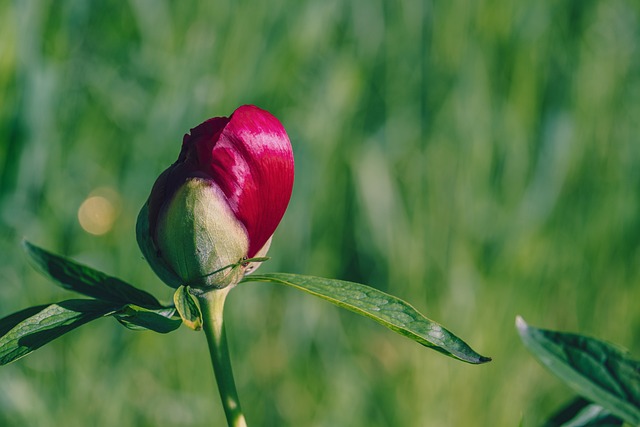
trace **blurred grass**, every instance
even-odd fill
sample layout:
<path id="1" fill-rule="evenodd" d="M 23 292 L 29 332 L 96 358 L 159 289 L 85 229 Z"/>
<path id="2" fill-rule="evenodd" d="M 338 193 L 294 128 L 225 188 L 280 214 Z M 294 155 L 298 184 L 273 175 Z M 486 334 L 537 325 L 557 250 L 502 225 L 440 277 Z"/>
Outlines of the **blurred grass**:
<path id="1" fill-rule="evenodd" d="M 78 0 L 1 2 L 0 11 L 0 316 L 33 304 L 70 297 L 33 271 L 18 247 L 21 237 L 121 277 L 168 300 L 172 292 L 153 276 L 134 243 L 134 220 L 156 176 L 176 158 L 183 133 L 210 116 L 227 115 L 242 103 L 254 103 L 273 112 L 285 124 L 293 143 L 298 168 L 292 203 L 278 231 L 265 271 L 287 271 L 360 281 L 398 295 L 455 332 L 494 362 L 480 367 L 464 365 L 427 350 L 370 322 L 288 289 L 249 283 L 233 291 L 228 303 L 229 332 L 239 390 L 251 426 L 490 426 L 537 425 L 572 393 L 536 363 L 521 346 L 512 322 L 517 313 L 536 326 L 586 333 L 618 343 L 640 355 L 640 139 L 640 6 L 632 1 L 450 2 L 359 0 L 351 1 L 189 2 L 143 1 L 92 3 Z M 184 330 L 165 336 L 127 331 L 113 321 L 101 320 L 0 370 L 0 425 L 194 426 L 223 425 L 223 413 L 215 392 L 203 336 Z M 109 233 L 97 237 L 83 231 L 76 216 L 81 203 L 97 189 L 109 195 L 118 215 Z"/>

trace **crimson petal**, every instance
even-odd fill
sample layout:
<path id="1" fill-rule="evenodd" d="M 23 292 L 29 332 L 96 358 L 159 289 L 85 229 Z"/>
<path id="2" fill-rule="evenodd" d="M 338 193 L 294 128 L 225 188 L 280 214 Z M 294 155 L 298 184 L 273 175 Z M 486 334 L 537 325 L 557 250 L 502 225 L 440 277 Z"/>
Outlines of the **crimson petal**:
<path id="1" fill-rule="evenodd" d="M 291 196 L 294 176 L 294 164 L 291 144 L 284 128 L 277 118 L 266 111 L 251 105 L 244 105 L 235 110 L 226 123 L 220 118 L 212 119 L 193 129 L 190 136 L 186 136 L 183 147 L 190 151 L 195 148 L 199 168 L 213 179 L 223 192 L 233 212 L 245 227 L 249 238 L 248 258 L 255 256 L 273 234 L 284 214 Z"/>

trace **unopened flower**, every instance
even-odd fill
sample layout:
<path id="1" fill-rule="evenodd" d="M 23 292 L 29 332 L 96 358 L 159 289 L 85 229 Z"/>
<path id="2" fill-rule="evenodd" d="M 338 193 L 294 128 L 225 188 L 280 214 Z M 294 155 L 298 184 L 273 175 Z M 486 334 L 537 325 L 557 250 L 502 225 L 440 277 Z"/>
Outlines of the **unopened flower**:
<path id="1" fill-rule="evenodd" d="M 161 174 L 155 183 L 148 200 L 138 216 L 137 233 L 139 246 L 152 268 L 160 278 L 172 287 L 183 285 L 200 288 L 222 288 L 237 283 L 242 276 L 256 267 L 258 263 L 241 263 L 246 259 L 262 257 L 266 254 L 273 234 L 286 210 L 292 191 L 294 172 L 294 165 L 291 144 L 283 126 L 273 115 L 255 106 L 240 106 L 230 117 L 218 117 L 207 120 L 184 137 L 182 148 L 177 161 Z"/>

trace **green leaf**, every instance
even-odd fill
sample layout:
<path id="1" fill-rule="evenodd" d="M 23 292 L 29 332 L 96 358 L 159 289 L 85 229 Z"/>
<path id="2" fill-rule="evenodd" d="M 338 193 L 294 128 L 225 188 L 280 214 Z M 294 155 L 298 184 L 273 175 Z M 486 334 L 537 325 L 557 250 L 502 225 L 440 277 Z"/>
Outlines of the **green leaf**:
<path id="1" fill-rule="evenodd" d="M 197 331 L 202 329 L 202 314 L 198 305 L 194 297 L 189 293 L 189 287 L 185 286 L 179 286 L 174 294 L 174 302 L 177 310 L 185 325 L 191 329 Z"/>
<path id="2" fill-rule="evenodd" d="M 181 318 L 172 318 L 176 311 L 176 309 L 172 307 L 154 310 L 150 310 L 133 305 L 127 305 L 121 310 L 113 315 L 121 324 L 130 329 L 135 330 L 151 330 L 160 333 L 167 333 L 176 330 L 182 323 Z"/>
<path id="3" fill-rule="evenodd" d="M 41 311 L 49 305 L 42 305 L 28 308 L 12 314 L 1 319 L 0 320 L 0 336 L 3 336 L 21 322 L 30 317 Z"/>
<path id="4" fill-rule="evenodd" d="M 66 333 L 88 322 L 110 314 L 122 307 L 115 303 L 102 301 L 74 299 L 44 306 L 34 307 L 15 313 L 0 320 L 2 335 L 0 339 L 0 365 L 5 365 L 24 356 Z"/>
<path id="5" fill-rule="evenodd" d="M 578 397 L 563 407 L 546 422 L 544 427 L 619 427 L 623 425 L 623 420 L 611 414 L 611 412 L 599 405 L 593 403 L 583 398 Z"/>
<path id="6" fill-rule="evenodd" d="M 26 251 L 44 273 L 64 288 L 98 299 L 124 304 L 134 304 L 141 307 L 155 309 L 163 307 L 155 297 L 148 293 L 132 286 L 117 278 L 109 276 L 101 272 L 68 259 L 54 254 L 38 247 L 24 240 L 23 244 Z"/>
<path id="7" fill-rule="evenodd" d="M 473 350 L 463 341 L 437 323 L 427 318 L 406 302 L 398 298 L 362 284 L 332 279 L 281 273 L 246 276 L 242 282 L 252 281 L 277 283 L 287 285 L 302 290 L 326 300 L 338 306 L 370 318 L 392 330 L 421 344 L 451 357 L 473 364 L 486 363 L 492 359 L 480 355 Z"/>
<path id="8" fill-rule="evenodd" d="M 640 361 L 633 360 L 629 354 L 615 346 L 599 340 L 581 335 L 534 328 L 526 324 L 522 317 L 517 317 L 516 325 L 524 344 L 542 364 L 555 374 L 580 395 L 601 406 L 617 416 L 634 425 L 640 425 Z"/>

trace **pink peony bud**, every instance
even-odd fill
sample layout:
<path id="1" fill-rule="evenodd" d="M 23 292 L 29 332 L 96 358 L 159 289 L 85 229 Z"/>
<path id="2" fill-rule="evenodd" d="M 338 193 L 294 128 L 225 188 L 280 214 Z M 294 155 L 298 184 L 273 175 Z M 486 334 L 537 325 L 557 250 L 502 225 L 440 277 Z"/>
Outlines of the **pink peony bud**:
<path id="1" fill-rule="evenodd" d="M 293 187 L 294 165 L 291 144 L 281 123 L 268 112 L 251 105 L 238 107 L 229 118 L 217 117 L 206 121 L 192 130 L 190 135 L 185 135 L 178 160 L 159 176 L 138 218 L 137 235 L 139 246 L 154 271 L 171 287 L 185 286 L 222 288 L 237 283 L 243 275 L 256 268 L 258 263 L 238 264 L 242 259 L 265 256 L 271 242 L 271 238 L 287 207 Z M 223 269 L 231 264 L 237 267 Z"/>

